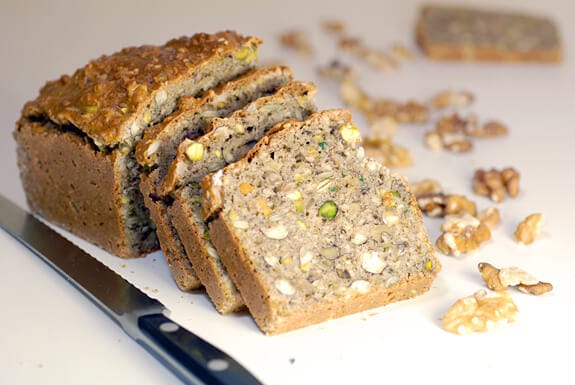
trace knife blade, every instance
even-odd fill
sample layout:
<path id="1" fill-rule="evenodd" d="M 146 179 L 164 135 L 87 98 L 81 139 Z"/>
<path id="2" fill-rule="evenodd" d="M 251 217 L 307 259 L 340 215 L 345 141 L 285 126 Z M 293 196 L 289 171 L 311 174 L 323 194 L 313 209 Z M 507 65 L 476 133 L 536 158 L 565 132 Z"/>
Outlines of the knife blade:
<path id="1" fill-rule="evenodd" d="M 164 315 L 166 308 L 158 301 L 149 297 L 98 260 L 82 250 L 50 227 L 0 194 L 0 227 L 48 264 L 108 315 L 132 338 L 166 366 L 187 385 L 262 385 L 258 379 L 229 355 L 203 339 L 195 335 Z"/>

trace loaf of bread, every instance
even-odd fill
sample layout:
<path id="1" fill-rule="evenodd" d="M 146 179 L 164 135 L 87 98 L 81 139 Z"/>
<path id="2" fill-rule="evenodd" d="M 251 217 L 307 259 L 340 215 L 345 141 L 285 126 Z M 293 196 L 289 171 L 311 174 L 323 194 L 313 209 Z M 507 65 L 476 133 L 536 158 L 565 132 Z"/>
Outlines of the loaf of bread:
<path id="1" fill-rule="evenodd" d="M 226 116 L 235 110 L 256 99 L 274 92 L 279 87 L 292 79 L 292 71 L 286 67 L 271 67 L 253 70 L 215 89 L 209 91 L 201 98 L 184 98 L 180 100 L 179 109 L 161 122 L 146 131 L 143 138 L 136 147 L 136 158 L 143 168 L 140 186 L 145 204 L 156 227 L 156 233 L 161 247 L 176 282 L 182 291 L 200 288 L 201 283 L 170 220 L 167 210 L 173 199 L 159 194 L 157 190 L 166 175 L 169 165 L 176 156 L 178 146 L 183 139 L 199 137 L 208 131 L 213 118 Z"/>
<path id="2" fill-rule="evenodd" d="M 195 270 L 208 295 L 220 313 L 228 313 L 241 309 L 244 304 L 242 298 L 229 277 L 216 251 L 211 244 L 206 227 L 200 216 L 200 206 L 201 190 L 198 184 L 205 175 L 235 161 L 242 156 L 267 132 L 276 124 L 289 119 L 305 119 L 315 111 L 315 101 L 316 88 L 312 83 L 291 82 L 273 94 L 258 99 L 224 119 L 213 119 L 207 134 L 194 140 L 186 139 L 179 147 L 177 157 L 170 167 L 170 172 L 164 182 L 164 192 L 173 198 L 173 203 L 168 210 L 169 214 Z"/>
<path id="3" fill-rule="evenodd" d="M 158 242 L 139 188 L 140 168 L 136 160 L 134 148 L 148 127 L 161 121 L 175 110 L 178 100 L 185 95 L 196 96 L 255 67 L 257 63 L 258 38 L 241 36 L 233 32 L 221 32 L 214 34 L 201 34 L 172 40 L 161 46 L 144 46 L 127 48 L 111 55 L 102 56 L 74 73 L 49 82 L 41 89 L 39 97 L 25 105 L 14 135 L 17 142 L 18 160 L 21 178 L 29 206 L 33 212 L 118 256 L 125 257 L 137 257 L 157 249 Z"/>
<path id="4" fill-rule="evenodd" d="M 26 103 L 14 133 L 21 177 L 29 206 L 35 213 L 118 256 L 137 257 L 161 248 L 179 288 L 186 291 L 203 286 L 218 311 L 225 314 L 247 306 L 259 327 L 267 334 L 275 334 L 419 295 L 428 289 L 440 268 L 422 222 L 421 214 L 406 180 L 366 157 L 349 111 L 331 110 L 316 113 L 314 84 L 294 81 L 289 67 L 256 68 L 259 39 L 227 31 L 214 34 L 199 34 L 169 41 L 165 45 L 133 47 L 95 60 L 71 75 L 46 83 L 36 100 Z"/>
<path id="5" fill-rule="evenodd" d="M 416 39 L 426 56 L 435 60 L 505 61 L 559 62 L 562 58 L 562 50 L 558 32 L 554 22 L 548 18 L 515 12 L 509 12 L 494 10 L 485 10 L 444 5 L 427 5 L 422 8 L 416 28 Z"/>
<path id="6" fill-rule="evenodd" d="M 440 267 L 422 221 L 421 213 L 405 179 L 392 173 L 378 162 L 365 158 L 359 131 L 351 121 L 351 113 L 341 110 L 317 112 L 304 122 L 289 121 L 279 125 L 263 138 L 239 161 L 205 177 L 202 181 L 202 218 L 208 222 L 210 239 L 259 327 L 267 334 L 275 334 L 415 296 L 428 290 Z"/>

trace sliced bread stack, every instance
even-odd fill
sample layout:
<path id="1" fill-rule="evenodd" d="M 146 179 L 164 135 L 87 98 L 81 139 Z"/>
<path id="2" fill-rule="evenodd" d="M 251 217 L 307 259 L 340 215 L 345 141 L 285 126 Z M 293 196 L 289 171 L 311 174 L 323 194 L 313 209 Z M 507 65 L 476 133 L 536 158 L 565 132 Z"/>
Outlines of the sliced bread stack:
<path id="1" fill-rule="evenodd" d="M 167 208 L 172 201 L 169 197 L 161 196 L 156 190 L 167 174 L 168 167 L 174 159 L 179 145 L 185 138 L 196 138 L 209 131 L 211 118 L 227 116 L 235 110 L 262 96 L 271 94 L 279 87 L 289 82 L 292 78 L 291 70 L 285 67 L 274 67 L 272 68 L 256 69 L 228 82 L 216 89 L 210 90 L 201 98 L 185 98 L 181 99 L 177 110 L 159 124 L 153 126 L 145 132 L 143 139 L 136 145 L 136 158 L 143 169 L 141 177 L 140 188 L 143 194 L 145 204 L 155 225 L 160 245 L 178 285 L 182 290 L 196 289 L 202 285 L 186 254 L 182 244 L 168 216 Z"/>
<path id="2" fill-rule="evenodd" d="M 169 168 L 169 172 L 159 190 L 161 194 L 171 196 L 175 203 L 167 210 L 196 272 L 217 309 L 224 314 L 240 309 L 243 305 L 243 301 L 228 276 L 207 236 L 207 229 L 199 215 L 201 192 L 199 184 L 204 176 L 238 159 L 248 151 L 253 145 L 259 139 L 276 124 L 289 119 L 304 119 L 315 111 L 314 99 L 316 91 L 315 86 L 309 83 L 291 82 L 273 94 L 256 100 L 244 108 L 235 112 L 229 118 L 212 120 L 208 134 L 194 140 L 186 139 L 179 147 L 176 159 Z"/>
<path id="3" fill-rule="evenodd" d="M 266 334 L 275 334 L 412 297 L 428 290 L 440 267 L 422 221 L 421 213 L 405 179 L 392 173 L 378 162 L 365 158 L 358 129 L 352 124 L 350 112 L 340 110 L 318 112 L 305 121 L 288 121 L 277 126 L 240 160 L 202 179 L 202 216 L 208 223 L 210 238 L 257 324 Z"/>
<path id="4" fill-rule="evenodd" d="M 264 333 L 275 334 L 417 295 L 428 289 L 439 268 L 407 181 L 364 156 L 359 133 L 347 111 L 333 110 L 316 113 L 314 84 L 294 80 L 288 67 L 256 68 L 259 39 L 225 32 L 173 40 L 164 45 L 131 48 L 97 59 L 72 75 L 47 83 L 36 100 L 25 105 L 15 133 L 22 181 L 32 211 L 121 257 L 136 257 L 161 247 L 178 287 L 184 291 L 203 287 L 219 312 L 228 313 L 247 307 Z"/>

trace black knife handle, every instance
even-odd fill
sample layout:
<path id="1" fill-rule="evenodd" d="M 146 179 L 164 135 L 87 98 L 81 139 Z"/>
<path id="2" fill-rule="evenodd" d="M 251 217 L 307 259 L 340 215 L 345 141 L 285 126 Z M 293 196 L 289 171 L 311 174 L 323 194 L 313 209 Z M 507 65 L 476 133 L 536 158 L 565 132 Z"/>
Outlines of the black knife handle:
<path id="1" fill-rule="evenodd" d="M 261 385 L 263 384 L 232 358 L 224 352 L 170 320 L 162 314 L 141 315 L 138 320 L 138 325 L 143 337 L 137 341 L 171 369 L 185 384 L 202 385 Z"/>

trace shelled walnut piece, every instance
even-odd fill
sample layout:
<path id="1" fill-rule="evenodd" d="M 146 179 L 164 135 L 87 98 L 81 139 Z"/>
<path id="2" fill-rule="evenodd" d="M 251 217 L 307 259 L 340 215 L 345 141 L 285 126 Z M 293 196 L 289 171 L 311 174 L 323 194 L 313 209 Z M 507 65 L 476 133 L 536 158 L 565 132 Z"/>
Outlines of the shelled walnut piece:
<path id="1" fill-rule="evenodd" d="M 431 100 L 431 104 L 434 108 L 438 109 L 442 109 L 450 107 L 453 108 L 460 108 L 469 106 L 473 102 L 474 98 L 473 94 L 467 91 L 458 91 L 446 90 L 439 93 Z"/>
<path id="2" fill-rule="evenodd" d="M 430 178 L 426 178 L 421 180 L 411 182 L 411 188 L 414 195 L 418 198 L 421 196 L 428 194 L 434 194 L 442 192 L 442 188 L 439 182 Z"/>
<path id="3" fill-rule="evenodd" d="M 339 60 L 335 59 L 324 65 L 317 68 L 317 71 L 319 75 L 325 78 L 334 79 L 340 81 L 342 81 L 347 78 L 353 79 L 357 76 L 358 72 L 357 68 L 347 64 Z"/>
<path id="4" fill-rule="evenodd" d="M 541 213 L 536 213 L 528 216 L 521 222 L 519 223 L 515 232 L 514 236 L 517 242 L 527 245 L 533 243 L 542 231 L 543 223 L 543 218 Z"/>
<path id="5" fill-rule="evenodd" d="M 509 131 L 507 127 L 502 123 L 498 121 L 493 120 L 487 122 L 482 125 L 477 125 L 472 127 L 466 134 L 473 137 L 484 138 L 490 138 L 503 136 L 507 135 Z"/>
<path id="6" fill-rule="evenodd" d="M 540 295 L 550 291 L 553 289 L 552 284 L 540 281 L 536 278 L 522 269 L 515 267 L 508 267 L 499 269 L 490 264 L 485 262 L 478 263 L 478 268 L 489 289 L 497 291 L 504 291 L 510 286 L 515 286 L 521 291 L 536 295 Z"/>
<path id="7" fill-rule="evenodd" d="M 476 204 L 462 195 L 440 193 L 429 193 L 420 195 L 416 195 L 419 207 L 424 214 L 430 217 L 444 217 L 449 215 L 468 214 L 472 216 L 476 216 Z"/>
<path id="8" fill-rule="evenodd" d="M 391 137 L 381 138 L 374 138 L 366 137 L 363 141 L 363 145 L 365 148 L 366 155 L 381 162 L 385 167 L 410 167 L 413 163 L 413 158 L 408 148 L 393 143 Z"/>
<path id="9" fill-rule="evenodd" d="M 279 38 L 281 44 L 286 47 L 294 50 L 300 55 L 304 57 L 308 57 L 312 55 L 313 49 L 309 40 L 309 36 L 304 30 L 293 30 L 287 31 L 281 34 Z"/>
<path id="10" fill-rule="evenodd" d="M 394 43 L 391 49 L 391 57 L 397 61 L 409 61 L 413 60 L 414 56 L 413 54 L 407 47 L 400 43 Z"/>
<path id="11" fill-rule="evenodd" d="M 493 138 L 507 135 L 508 131 L 507 127 L 501 123 L 496 121 L 489 121 L 480 126 L 477 119 L 474 115 L 470 115 L 463 117 L 456 113 L 441 117 L 436 124 L 435 130 L 429 131 L 425 134 L 425 143 L 427 147 L 435 151 L 440 151 L 444 149 L 454 152 L 467 152 L 472 150 L 473 146 L 472 138 Z M 440 94 L 437 98 L 441 99 L 432 103 L 442 105 L 448 102 L 440 100 L 445 97 Z"/>
<path id="12" fill-rule="evenodd" d="M 477 218 L 488 227 L 493 230 L 500 222 L 501 218 L 499 210 L 495 207 L 490 207 L 481 211 L 477 214 Z"/>
<path id="13" fill-rule="evenodd" d="M 339 34 L 343 33 L 346 29 L 347 27 L 345 23 L 343 21 L 334 19 L 329 19 L 331 20 L 326 20 L 322 22 L 322 29 L 330 33 Z"/>
<path id="14" fill-rule="evenodd" d="M 473 128 L 470 127 L 477 125 L 476 117 L 472 116 L 464 118 L 457 114 L 452 114 L 443 117 L 438 120 L 434 131 L 430 131 L 425 134 L 425 142 L 428 147 L 435 151 L 440 151 L 444 149 L 455 152 L 467 152 L 471 150 L 473 145 L 468 136 L 467 132 Z"/>
<path id="15" fill-rule="evenodd" d="M 491 239 L 491 233 L 490 229 L 476 218 L 468 213 L 448 216 L 446 221 L 440 226 L 443 232 L 436 241 L 436 245 L 442 253 L 456 257 L 477 250 L 481 244 Z"/>
<path id="16" fill-rule="evenodd" d="M 368 64 L 375 69 L 387 72 L 394 71 L 398 66 L 397 61 L 390 55 L 387 52 L 367 46 L 361 39 L 355 37 L 343 36 L 339 40 L 338 45 L 341 50 L 350 52 L 359 58 L 363 60 Z"/>
<path id="17" fill-rule="evenodd" d="M 444 329 L 449 332 L 461 335 L 477 332 L 487 331 L 502 324 L 510 323 L 515 321 L 519 310 L 507 292 L 496 292 L 483 289 L 478 291 L 471 296 L 457 300 L 442 318 L 442 324 Z"/>
<path id="18" fill-rule="evenodd" d="M 518 195 L 520 190 L 519 186 L 520 174 L 514 167 L 506 167 L 500 171 L 494 168 L 489 170 L 477 169 L 474 174 L 472 182 L 473 190 L 476 194 L 488 197 L 495 202 L 499 203 L 504 200 L 506 193 L 512 198 L 514 198 Z"/>
<path id="19" fill-rule="evenodd" d="M 342 81 L 340 87 L 340 96 L 344 104 L 360 111 L 364 114 L 368 122 L 372 123 L 384 117 L 392 118 L 397 122 L 403 124 L 409 124 L 426 123 L 429 119 L 429 108 L 424 104 L 414 100 L 409 100 L 403 103 L 391 99 L 383 98 L 375 98 L 370 96 L 359 86 L 354 78 L 350 77 L 345 77 Z"/>

